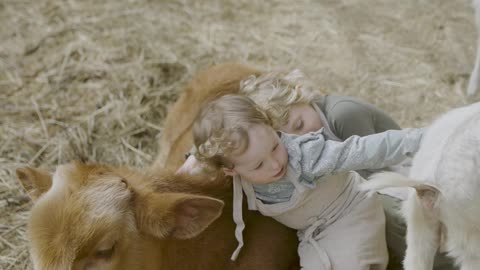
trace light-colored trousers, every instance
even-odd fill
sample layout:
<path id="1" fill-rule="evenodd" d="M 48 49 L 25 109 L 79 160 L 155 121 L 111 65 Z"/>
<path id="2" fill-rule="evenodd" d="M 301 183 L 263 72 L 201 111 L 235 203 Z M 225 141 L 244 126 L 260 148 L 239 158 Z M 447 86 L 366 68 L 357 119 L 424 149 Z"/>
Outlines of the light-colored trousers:
<path id="1" fill-rule="evenodd" d="M 303 270 L 382 270 L 386 269 L 388 262 L 388 255 L 385 236 L 385 219 L 384 212 L 377 195 L 365 199 L 349 213 L 327 227 L 316 235 L 314 231 L 311 237 L 302 237 L 298 250 L 300 258 L 300 263 Z"/>
<path id="2" fill-rule="evenodd" d="M 358 173 L 352 171 L 318 179 L 314 188 L 306 188 L 294 176 L 291 180 L 295 187 L 292 197 L 287 202 L 272 204 L 265 204 L 256 198 L 252 187 L 245 181 L 241 181 L 248 200 L 249 209 L 258 210 L 264 215 L 272 217 L 283 224 L 298 231 L 300 244 L 298 249 L 303 270 L 385 270 L 388 262 L 388 255 L 385 232 L 385 217 L 381 202 L 377 194 L 369 196 L 364 192 L 359 190 L 358 186 L 365 181 Z"/>

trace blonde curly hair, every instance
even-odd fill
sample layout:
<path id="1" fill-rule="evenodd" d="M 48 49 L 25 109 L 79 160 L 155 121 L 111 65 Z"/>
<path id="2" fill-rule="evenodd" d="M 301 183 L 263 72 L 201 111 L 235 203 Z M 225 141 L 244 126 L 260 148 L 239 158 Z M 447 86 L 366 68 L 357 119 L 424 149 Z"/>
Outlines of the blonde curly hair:
<path id="1" fill-rule="evenodd" d="M 253 75 L 240 82 L 240 93 L 249 97 L 266 113 L 271 120 L 273 128 L 279 130 L 288 122 L 289 113 L 292 106 L 300 104 L 308 104 L 314 99 L 320 95 L 319 91 L 315 92 L 311 82 L 305 78 L 304 74 L 299 69 L 295 69 L 289 72 L 283 71 L 276 71 L 264 74 L 257 77 Z"/>
<path id="2" fill-rule="evenodd" d="M 233 155 L 240 155 L 246 150 L 249 144 L 248 129 L 255 124 L 266 125 L 271 126 L 271 122 L 267 116 L 255 103 L 252 99 L 242 95 L 225 95 L 206 104 L 202 109 L 196 119 L 192 128 L 194 143 L 196 150 L 195 157 L 204 164 L 204 169 L 208 171 L 215 171 L 222 167 L 233 168 L 233 163 L 227 158 Z"/>

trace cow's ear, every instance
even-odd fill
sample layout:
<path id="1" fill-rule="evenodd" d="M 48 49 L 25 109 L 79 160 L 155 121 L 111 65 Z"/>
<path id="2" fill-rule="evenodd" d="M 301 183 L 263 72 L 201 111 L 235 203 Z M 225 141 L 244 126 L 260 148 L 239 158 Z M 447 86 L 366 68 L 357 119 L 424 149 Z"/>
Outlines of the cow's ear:
<path id="1" fill-rule="evenodd" d="M 429 185 L 425 184 L 421 184 L 414 187 L 416 191 L 418 197 L 419 197 L 423 207 L 427 209 L 432 209 L 435 207 L 439 197 L 440 192 L 436 187 Z"/>
<path id="2" fill-rule="evenodd" d="M 16 170 L 16 175 L 18 180 L 24 189 L 30 197 L 34 202 L 44 193 L 49 190 L 52 184 L 52 175 L 45 171 L 39 169 L 28 167 L 21 167 Z"/>
<path id="3" fill-rule="evenodd" d="M 182 193 L 152 193 L 142 196 L 137 196 L 136 209 L 136 220 L 140 231 L 161 238 L 172 235 L 177 238 L 186 239 L 194 237 L 203 231 L 215 220 L 220 216 L 224 203 L 220 200 L 209 197 Z"/>

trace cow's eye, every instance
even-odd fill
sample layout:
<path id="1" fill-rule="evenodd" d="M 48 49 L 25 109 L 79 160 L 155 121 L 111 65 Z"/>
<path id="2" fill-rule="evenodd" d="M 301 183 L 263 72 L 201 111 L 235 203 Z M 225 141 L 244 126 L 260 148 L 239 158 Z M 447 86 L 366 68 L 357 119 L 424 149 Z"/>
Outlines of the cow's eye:
<path id="1" fill-rule="evenodd" d="M 115 251 L 116 242 L 110 248 L 104 249 L 100 249 L 95 252 L 95 257 L 99 259 L 103 259 L 107 260 L 111 258 Z"/>

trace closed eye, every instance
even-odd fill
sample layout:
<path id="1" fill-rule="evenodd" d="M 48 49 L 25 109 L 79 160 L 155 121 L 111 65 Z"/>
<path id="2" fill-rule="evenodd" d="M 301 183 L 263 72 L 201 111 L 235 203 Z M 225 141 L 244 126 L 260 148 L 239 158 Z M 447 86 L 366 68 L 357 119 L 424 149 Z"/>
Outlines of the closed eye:
<path id="1" fill-rule="evenodd" d="M 259 165 L 255 167 L 254 171 L 255 170 L 257 170 L 261 168 L 263 164 L 263 162 L 259 163 Z"/>
<path id="2" fill-rule="evenodd" d="M 277 149 L 279 144 L 278 143 L 273 147 L 272 152 L 276 150 Z"/>
<path id="3" fill-rule="evenodd" d="M 107 260 L 111 258 L 115 251 L 116 242 L 110 248 L 106 249 L 97 250 L 95 253 L 95 257 L 98 259 L 103 259 Z"/>

